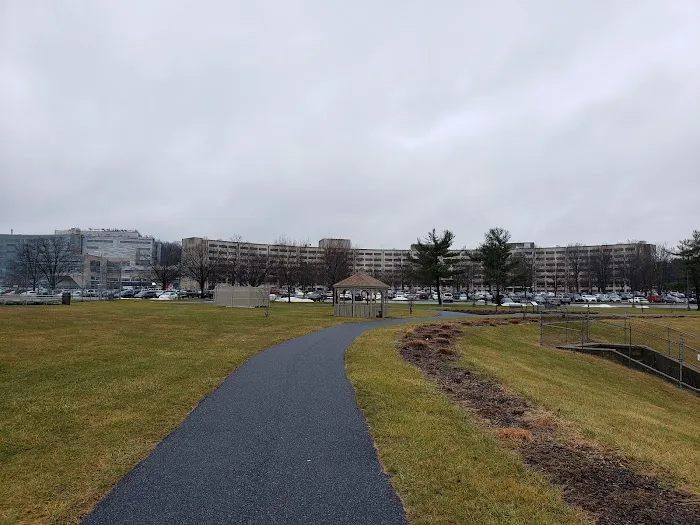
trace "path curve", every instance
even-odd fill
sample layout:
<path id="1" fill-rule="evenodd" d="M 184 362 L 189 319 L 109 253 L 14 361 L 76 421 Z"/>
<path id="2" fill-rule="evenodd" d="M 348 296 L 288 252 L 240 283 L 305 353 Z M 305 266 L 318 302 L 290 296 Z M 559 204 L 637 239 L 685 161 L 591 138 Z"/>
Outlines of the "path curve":
<path id="1" fill-rule="evenodd" d="M 83 521 L 86 525 L 113 524 L 376 524 L 388 525 L 405 523 L 402 506 L 382 470 L 365 420 L 355 400 L 354 390 L 345 373 L 345 352 L 356 337 L 371 329 L 408 322 L 437 320 L 433 317 L 375 321 L 338 325 L 287 341 L 256 354 L 225 379 L 221 386 L 204 399 L 182 424 L 162 441 L 150 455 L 125 476 Z M 462 317 L 457 313 L 440 311 L 440 318 Z"/>

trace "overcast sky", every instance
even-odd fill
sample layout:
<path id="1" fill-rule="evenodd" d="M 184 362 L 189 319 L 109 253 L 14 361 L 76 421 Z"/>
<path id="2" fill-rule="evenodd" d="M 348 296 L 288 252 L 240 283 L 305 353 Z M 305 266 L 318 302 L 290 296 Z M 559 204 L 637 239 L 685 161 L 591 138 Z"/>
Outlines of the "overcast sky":
<path id="1" fill-rule="evenodd" d="M 630 239 L 675 243 L 700 227 L 700 4 L 697 0 L 491 1 L 290 1 L 0 0 L 0 233 L 48 233 L 68 227 L 135 229 L 168 241 L 194 236 L 225 239 L 237 235 L 254 242 L 271 242 L 281 235 L 313 243 L 326 236 L 350 238 L 358 247 L 404 248 L 433 228 L 453 230 L 458 246 L 476 247 L 490 226 L 508 228 L 514 240 L 550 245 L 610 243 Z"/>

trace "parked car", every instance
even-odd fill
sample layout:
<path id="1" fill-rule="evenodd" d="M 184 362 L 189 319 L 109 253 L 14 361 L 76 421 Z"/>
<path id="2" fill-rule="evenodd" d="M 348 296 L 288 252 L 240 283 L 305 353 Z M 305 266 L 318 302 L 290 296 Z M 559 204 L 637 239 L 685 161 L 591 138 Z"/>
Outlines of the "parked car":
<path id="1" fill-rule="evenodd" d="M 143 290 L 134 296 L 140 298 L 145 299 L 150 299 L 157 298 L 158 296 L 158 292 L 154 290 Z"/>
<path id="2" fill-rule="evenodd" d="M 446 292 L 442 294 L 442 302 L 445 303 L 450 303 L 454 302 L 454 298 L 452 293 L 448 292 Z"/>
<path id="3" fill-rule="evenodd" d="M 516 302 L 511 298 L 506 296 L 501 299 L 501 306 L 512 307 L 522 307 L 524 303 Z"/>
<path id="4" fill-rule="evenodd" d="M 608 296 L 608 301 L 614 303 L 621 303 L 622 299 L 621 296 L 620 296 L 616 294 L 612 294 Z"/>
<path id="5" fill-rule="evenodd" d="M 644 297 L 636 296 L 630 299 L 629 298 L 629 303 L 636 304 L 647 304 L 650 302 Z"/>
<path id="6" fill-rule="evenodd" d="M 582 296 L 581 294 L 582 301 L 586 303 L 598 302 L 598 298 L 596 296 L 588 294 L 583 294 Z"/>
<path id="7" fill-rule="evenodd" d="M 135 295 L 134 290 L 130 289 L 126 290 L 124 290 L 120 293 L 120 297 L 123 298 L 133 298 Z"/>
<path id="8" fill-rule="evenodd" d="M 652 295 L 647 298 L 648 302 L 653 303 L 660 303 L 664 302 L 662 297 L 658 295 Z"/>
<path id="9" fill-rule="evenodd" d="M 177 300 L 180 298 L 178 292 L 176 291 L 165 291 L 158 295 L 155 299 L 160 300 Z"/>
<path id="10" fill-rule="evenodd" d="M 668 303 L 684 303 L 684 300 L 674 295 L 672 295 L 668 294 L 668 295 L 663 296 L 664 301 Z"/>
<path id="11" fill-rule="evenodd" d="M 326 295 L 321 292 L 315 291 L 307 294 L 307 298 L 312 300 L 315 302 L 319 302 L 324 300 Z"/>

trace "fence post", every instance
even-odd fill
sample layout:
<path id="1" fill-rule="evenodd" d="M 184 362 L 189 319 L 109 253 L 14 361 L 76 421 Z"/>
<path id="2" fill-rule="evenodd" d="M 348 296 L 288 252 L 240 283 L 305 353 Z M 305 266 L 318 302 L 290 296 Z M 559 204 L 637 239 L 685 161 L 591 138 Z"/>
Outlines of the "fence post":
<path id="1" fill-rule="evenodd" d="M 590 303 L 589 306 L 587 310 L 586 319 L 586 342 L 590 342 Z"/>
<path id="2" fill-rule="evenodd" d="M 632 363 L 631 362 L 631 356 L 632 336 L 632 325 L 630 321 L 629 328 L 629 336 L 628 343 L 629 341 L 628 352 L 628 364 Z"/>
<path id="3" fill-rule="evenodd" d="M 624 325 L 623 326 L 623 344 L 627 345 L 627 320 L 626 317 L 623 321 Z"/>
<path id="4" fill-rule="evenodd" d="M 667 329 L 667 338 L 668 352 L 669 358 L 671 355 L 671 348 L 670 329 L 670 325 Z"/>
<path id="5" fill-rule="evenodd" d="M 542 346 L 543 342 L 543 323 L 542 314 L 540 311 L 539 322 L 539 345 Z"/>
<path id="6" fill-rule="evenodd" d="M 585 321 L 582 317 L 581 324 L 581 349 L 583 349 L 584 345 L 584 323 Z"/>
<path id="7" fill-rule="evenodd" d="M 683 382 L 683 350 L 684 344 L 683 337 L 681 334 L 680 338 L 679 347 L 679 387 L 682 388 Z"/>

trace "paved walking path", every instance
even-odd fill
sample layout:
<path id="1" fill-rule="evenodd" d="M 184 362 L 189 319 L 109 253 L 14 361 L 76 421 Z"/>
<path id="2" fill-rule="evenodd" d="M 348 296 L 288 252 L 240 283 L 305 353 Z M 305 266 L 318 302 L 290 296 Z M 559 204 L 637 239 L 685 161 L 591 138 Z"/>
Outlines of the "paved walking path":
<path id="1" fill-rule="evenodd" d="M 356 337 L 370 329 L 424 319 L 386 320 L 339 325 L 285 342 L 255 355 L 227 378 L 222 385 L 201 403 L 179 427 L 158 445 L 154 451 L 119 483 L 85 520 L 84 524 L 305 524 L 404 524 L 403 508 L 381 469 L 364 417 L 355 400 L 353 388 L 345 374 L 345 351 Z M 443 312 L 442 317 L 456 317 L 462 314 Z"/>

